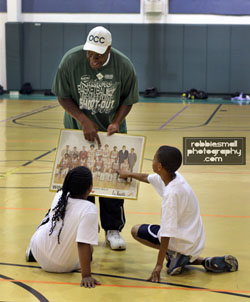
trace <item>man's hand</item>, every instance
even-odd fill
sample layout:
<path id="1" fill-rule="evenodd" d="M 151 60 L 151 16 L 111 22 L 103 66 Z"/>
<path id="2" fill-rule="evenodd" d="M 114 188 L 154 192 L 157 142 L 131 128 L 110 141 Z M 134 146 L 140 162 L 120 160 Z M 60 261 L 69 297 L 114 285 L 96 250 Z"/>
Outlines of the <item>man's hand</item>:
<path id="1" fill-rule="evenodd" d="M 97 125 L 92 121 L 88 119 L 87 121 L 86 119 L 84 123 L 82 123 L 83 133 L 86 140 L 90 142 L 94 142 L 96 141 L 98 145 L 101 145 L 101 142 L 97 132 L 99 130 Z"/>
<path id="2" fill-rule="evenodd" d="M 160 274 L 162 269 L 162 265 L 157 264 L 154 269 L 149 279 L 147 280 L 149 281 L 156 282 L 160 282 Z"/>
<path id="3" fill-rule="evenodd" d="M 121 126 L 117 123 L 112 123 L 108 126 L 107 131 L 107 135 L 109 136 L 115 133 L 119 132 L 119 126 Z"/>
<path id="4" fill-rule="evenodd" d="M 88 276 L 83 278 L 82 278 L 80 286 L 82 287 L 84 286 L 86 288 L 94 288 L 96 284 L 97 285 L 100 285 L 100 283 L 95 279 L 90 276 Z"/>
<path id="5" fill-rule="evenodd" d="M 76 120 L 81 124 L 83 131 L 84 136 L 87 141 L 93 142 L 97 141 L 98 145 L 102 145 L 101 144 L 99 137 L 97 133 L 99 129 L 97 125 L 92 121 L 80 110 L 78 105 L 77 105 L 73 99 L 69 98 L 62 98 L 58 97 L 58 101 L 59 103 L 64 109 L 67 112 Z"/>
<path id="6" fill-rule="evenodd" d="M 107 131 L 107 135 L 109 136 L 115 133 L 119 132 L 119 129 L 122 122 L 128 114 L 130 111 L 132 107 L 132 105 L 121 105 L 117 111 L 113 120 L 112 119 L 112 123 L 108 126 Z"/>

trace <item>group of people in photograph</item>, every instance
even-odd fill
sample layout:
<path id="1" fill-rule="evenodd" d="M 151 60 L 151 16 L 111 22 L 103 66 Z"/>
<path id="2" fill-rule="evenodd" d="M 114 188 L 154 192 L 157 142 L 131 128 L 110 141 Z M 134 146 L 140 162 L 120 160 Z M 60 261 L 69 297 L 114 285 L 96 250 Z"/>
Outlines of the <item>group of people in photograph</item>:
<path id="1" fill-rule="evenodd" d="M 57 177 L 60 177 L 62 182 L 68 172 L 68 171 L 78 166 L 84 166 L 90 169 L 93 174 L 95 178 L 101 181 L 113 181 L 124 182 L 124 180 L 118 178 L 117 170 L 121 170 L 125 172 L 133 172 L 135 164 L 137 160 L 137 155 L 135 152 L 135 148 L 131 147 L 128 151 L 126 145 L 123 145 L 120 151 L 117 146 L 110 147 L 108 144 L 105 144 L 103 148 L 100 146 L 96 146 L 92 143 L 88 149 L 84 146 L 79 150 L 77 146 L 71 147 L 67 144 L 63 150 L 62 148 L 60 161 L 57 165 L 56 174 Z"/>

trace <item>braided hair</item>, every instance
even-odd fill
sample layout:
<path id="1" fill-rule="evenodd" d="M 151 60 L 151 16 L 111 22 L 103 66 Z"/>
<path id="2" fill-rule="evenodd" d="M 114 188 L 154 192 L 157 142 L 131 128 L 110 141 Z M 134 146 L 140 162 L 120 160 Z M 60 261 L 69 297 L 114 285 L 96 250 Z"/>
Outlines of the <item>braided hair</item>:
<path id="1" fill-rule="evenodd" d="M 62 194 L 57 204 L 53 209 L 54 215 L 52 216 L 51 227 L 49 234 L 49 237 L 53 233 L 55 226 L 58 221 L 62 220 L 62 225 L 58 233 L 58 244 L 60 244 L 60 236 L 62 229 L 64 225 L 64 220 L 68 199 L 70 197 L 77 198 L 87 192 L 93 182 L 92 175 L 91 171 L 86 167 L 80 166 L 69 171 L 66 176 L 62 188 Z"/>
<path id="2" fill-rule="evenodd" d="M 182 155 L 179 149 L 178 149 L 174 147 L 163 145 L 165 146 L 161 146 L 157 151 L 156 156 L 158 160 L 161 164 L 164 169 L 170 174 L 171 174 L 173 178 L 175 177 L 175 173 L 181 165 L 182 161 Z"/>

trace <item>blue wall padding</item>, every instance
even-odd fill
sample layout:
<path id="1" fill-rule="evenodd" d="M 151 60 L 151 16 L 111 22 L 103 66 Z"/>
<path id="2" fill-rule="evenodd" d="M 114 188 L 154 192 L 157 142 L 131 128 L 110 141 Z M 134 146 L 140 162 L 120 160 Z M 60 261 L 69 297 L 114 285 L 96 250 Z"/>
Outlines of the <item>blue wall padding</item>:
<path id="1" fill-rule="evenodd" d="M 229 15 L 250 15 L 250 0 L 184 0 L 169 0 L 169 13 L 176 14 L 208 14 Z"/>
<path id="2" fill-rule="evenodd" d="M 7 12 L 7 0 L 0 0 L 0 12 Z"/>
<path id="3" fill-rule="evenodd" d="M 139 80 L 139 88 L 141 92 L 150 87 L 156 87 L 159 92 L 170 93 L 179 93 L 194 88 L 212 93 L 230 93 L 238 91 L 250 93 L 249 77 L 250 63 L 250 41 L 249 37 L 250 25 L 194 25 L 172 24 L 98 24 L 103 25 L 111 31 L 113 38 L 113 46 L 127 55 L 133 61 Z M 7 89 L 20 89 L 22 83 L 30 82 L 35 90 L 50 89 L 58 65 L 64 53 L 71 48 L 84 43 L 89 30 L 97 24 L 80 23 L 6 23 Z"/>
<path id="4" fill-rule="evenodd" d="M 23 83 L 23 72 L 25 68 L 23 57 L 24 59 L 23 30 L 23 23 L 16 23 L 6 23 L 6 55 L 7 87 L 8 85 L 15 90 L 19 90 L 21 87 L 21 83 Z"/>
<path id="5" fill-rule="evenodd" d="M 140 13 L 140 0 L 93 0 L 95 1 L 87 0 L 22 0 L 22 12 L 27 13 Z"/>

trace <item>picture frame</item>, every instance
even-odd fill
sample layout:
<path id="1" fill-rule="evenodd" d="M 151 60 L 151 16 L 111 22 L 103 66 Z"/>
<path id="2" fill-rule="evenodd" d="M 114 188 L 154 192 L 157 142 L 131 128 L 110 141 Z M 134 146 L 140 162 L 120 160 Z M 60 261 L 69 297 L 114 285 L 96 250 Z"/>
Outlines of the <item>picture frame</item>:
<path id="1" fill-rule="evenodd" d="M 143 136 L 122 134 L 116 133 L 110 136 L 105 132 L 98 132 L 101 143 L 101 147 L 96 143 L 91 143 L 85 139 L 82 130 L 61 129 L 50 184 L 50 191 L 54 192 L 61 189 L 65 176 L 69 170 L 77 166 L 86 166 L 91 170 L 93 177 L 93 189 L 91 195 L 111 198 L 132 199 L 138 199 L 139 181 L 132 179 L 125 180 L 120 178 L 117 169 L 139 173 L 141 172 L 145 145 L 145 137 Z"/>

